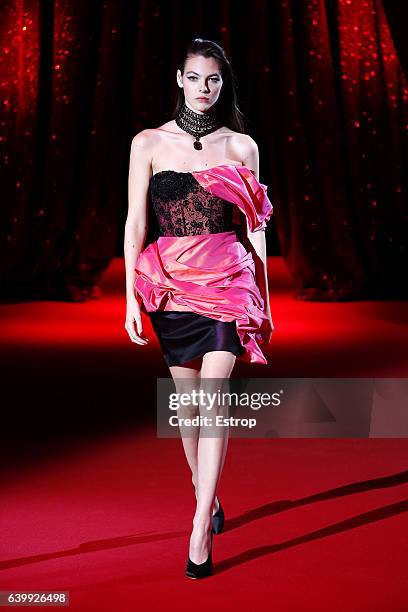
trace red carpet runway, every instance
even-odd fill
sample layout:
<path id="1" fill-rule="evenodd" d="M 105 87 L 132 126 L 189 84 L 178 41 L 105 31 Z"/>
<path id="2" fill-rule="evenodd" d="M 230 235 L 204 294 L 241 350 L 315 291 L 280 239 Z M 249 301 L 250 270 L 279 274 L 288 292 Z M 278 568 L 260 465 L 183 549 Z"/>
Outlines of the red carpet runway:
<path id="1" fill-rule="evenodd" d="M 219 492 L 226 516 L 225 532 L 213 537 L 214 576 L 201 581 L 188 580 L 184 574 L 195 501 L 180 439 L 157 439 L 155 429 L 155 378 L 170 376 L 155 341 L 147 348 L 131 344 L 124 329 L 123 260 L 116 259 L 103 279 L 100 299 L 84 303 L 35 302 L 1 305 L 3 393 L 1 463 L 1 498 L 0 590 L 69 590 L 71 610 L 87 612 L 147 610 L 244 610 L 374 612 L 401 612 L 407 610 L 408 496 L 408 439 L 231 439 Z M 269 258 L 271 305 L 276 331 L 268 351 L 269 365 L 237 365 L 233 376 L 273 377 L 408 377 L 408 314 L 405 302 L 312 303 L 294 300 L 292 283 L 280 258 Z"/>

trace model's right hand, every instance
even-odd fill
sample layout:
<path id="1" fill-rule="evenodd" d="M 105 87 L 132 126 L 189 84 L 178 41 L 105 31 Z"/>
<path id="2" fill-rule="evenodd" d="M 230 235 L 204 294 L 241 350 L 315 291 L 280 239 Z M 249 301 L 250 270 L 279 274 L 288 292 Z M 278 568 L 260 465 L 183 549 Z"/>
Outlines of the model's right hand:
<path id="1" fill-rule="evenodd" d="M 125 329 L 128 333 L 130 338 L 132 342 L 142 345 L 148 344 L 149 340 L 143 333 L 142 320 L 140 307 L 136 297 L 132 298 L 132 297 L 127 300 Z"/>

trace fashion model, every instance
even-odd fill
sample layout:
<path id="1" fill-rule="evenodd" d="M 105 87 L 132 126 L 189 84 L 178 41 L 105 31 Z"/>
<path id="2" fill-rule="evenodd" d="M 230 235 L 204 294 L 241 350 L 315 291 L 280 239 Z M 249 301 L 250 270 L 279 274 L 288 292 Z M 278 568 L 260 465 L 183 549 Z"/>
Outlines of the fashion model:
<path id="1" fill-rule="evenodd" d="M 143 347 L 150 341 L 143 332 L 141 310 L 149 316 L 178 393 L 200 389 L 206 380 L 206 392 L 221 379 L 228 380 L 237 359 L 253 363 L 268 363 L 259 345 L 269 345 L 274 327 L 270 309 L 267 279 L 265 229 L 273 210 L 265 185 L 259 182 L 259 153 L 255 141 L 244 132 L 242 115 L 238 108 L 232 67 L 222 47 L 213 41 L 196 38 L 189 45 L 177 71 L 178 98 L 172 120 L 154 129 L 146 129 L 134 136 L 131 146 L 129 173 L 129 207 L 125 230 L 125 252 L 127 306 L 125 326 L 131 341 Z M 212 574 L 212 536 L 223 531 L 224 513 L 216 493 L 224 463 L 228 440 L 228 427 L 223 435 L 203 437 L 198 426 L 182 439 L 196 497 L 196 505 L 189 545 L 186 575 L 191 578 L 202 578 Z M 154 209 L 161 235 L 143 250 L 148 224 L 149 205 Z"/>

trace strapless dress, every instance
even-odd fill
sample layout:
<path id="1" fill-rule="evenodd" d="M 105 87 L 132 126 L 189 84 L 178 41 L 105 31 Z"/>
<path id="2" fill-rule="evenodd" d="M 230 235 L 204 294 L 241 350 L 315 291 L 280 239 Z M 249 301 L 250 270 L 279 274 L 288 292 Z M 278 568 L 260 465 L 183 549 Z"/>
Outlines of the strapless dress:
<path id="1" fill-rule="evenodd" d="M 240 228 L 246 217 L 250 231 L 265 230 L 274 209 L 267 195 L 267 186 L 259 183 L 251 170 L 245 166 L 225 164 L 199 171 L 187 172 L 163 170 L 153 175 L 150 182 L 150 201 L 159 226 L 160 236 L 141 252 L 136 263 L 134 290 L 143 310 L 149 316 L 167 366 L 182 365 L 211 351 L 230 351 L 243 361 L 268 363 L 259 345 L 260 339 L 259 328 L 265 318 L 264 305 L 255 277 L 255 262 L 240 240 Z"/>

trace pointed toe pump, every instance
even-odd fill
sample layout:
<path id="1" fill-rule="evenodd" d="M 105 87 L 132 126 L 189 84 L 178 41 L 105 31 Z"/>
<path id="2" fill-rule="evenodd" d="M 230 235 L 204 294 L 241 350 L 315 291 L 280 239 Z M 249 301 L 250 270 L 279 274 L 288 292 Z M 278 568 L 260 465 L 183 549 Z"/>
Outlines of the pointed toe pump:
<path id="1" fill-rule="evenodd" d="M 210 536 L 211 541 L 210 546 L 210 551 L 206 561 L 200 564 L 197 564 L 192 561 L 188 555 L 188 559 L 186 569 L 186 576 L 193 579 L 199 579 L 207 577 L 212 575 L 213 571 L 212 552 L 212 544 L 213 532 L 211 529 Z"/>

